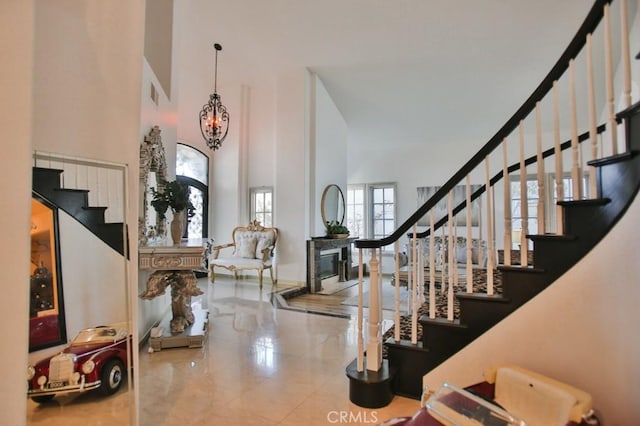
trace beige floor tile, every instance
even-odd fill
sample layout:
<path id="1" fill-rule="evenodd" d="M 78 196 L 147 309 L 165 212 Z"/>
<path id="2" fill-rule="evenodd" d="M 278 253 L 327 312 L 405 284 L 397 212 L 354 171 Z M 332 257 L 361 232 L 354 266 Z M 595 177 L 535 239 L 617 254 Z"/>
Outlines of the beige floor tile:
<path id="1" fill-rule="evenodd" d="M 198 283 L 205 293 L 200 300 L 209 310 L 209 331 L 203 348 L 175 348 L 149 353 L 145 347 L 141 351 L 137 372 L 140 397 L 139 417 L 141 426 L 232 425 L 280 425 L 375 424 L 395 416 L 413 414 L 419 407 L 418 401 L 396 397 L 388 407 L 375 410 L 361 408 L 351 403 L 348 398 L 349 386 L 344 367 L 355 358 L 357 346 L 357 329 L 355 320 L 276 309 L 269 302 L 269 285 L 260 291 L 256 282 L 219 279 L 213 286 L 204 278 Z M 94 394 L 60 398 L 41 406 L 29 401 L 27 414 L 28 424 L 53 426 L 62 425 L 128 425 L 130 400 L 125 389 L 110 397 L 104 398 Z"/>

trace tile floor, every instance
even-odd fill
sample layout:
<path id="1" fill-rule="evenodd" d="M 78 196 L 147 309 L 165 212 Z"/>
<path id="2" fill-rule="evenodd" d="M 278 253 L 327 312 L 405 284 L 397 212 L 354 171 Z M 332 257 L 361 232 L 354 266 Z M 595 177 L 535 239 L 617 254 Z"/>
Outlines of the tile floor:
<path id="1" fill-rule="evenodd" d="M 199 280 L 199 285 L 206 293 L 198 300 L 209 312 L 209 331 L 203 349 L 174 348 L 149 353 L 146 347 L 140 353 L 140 365 L 138 369 L 140 399 L 139 416 L 140 425 L 321 425 L 336 424 L 373 425 L 392 417 L 413 414 L 419 407 L 419 401 L 396 396 L 389 406 L 379 409 L 365 409 L 352 404 L 348 397 L 348 381 L 345 375 L 345 367 L 356 355 L 356 320 L 274 308 L 269 302 L 271 290 L 268 285 L 260 292 L 256 282 L 218 279 L 213 286 L 204 278 Z M 39 405 L 29 401 L 27 419 L 29 425 L 127 425 L 131 414 L 128 394 L 125 388 L 113 396 L 104 398 L 91 394 L 58 398 L 47 404 Z"/>

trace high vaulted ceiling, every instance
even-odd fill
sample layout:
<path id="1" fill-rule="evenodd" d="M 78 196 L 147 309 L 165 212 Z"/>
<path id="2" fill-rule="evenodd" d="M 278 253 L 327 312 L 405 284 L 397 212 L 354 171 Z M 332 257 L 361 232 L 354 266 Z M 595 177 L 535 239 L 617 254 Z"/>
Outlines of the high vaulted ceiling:
<path id="1" fill-rule="evenodd" d="M 315 72 L 324 84 L 348 125 L 350 143 L 386 144 L 390 142 L 416 144 L 476 140 L 480 144 L 486 142 L 524 101 L 551 68 L 578 29 L 592 4 L 591 0 L 466 0 L 385 0 L 189 0 L 181 4 L 182 25 L 179 30 L 189 41 L 189 47 L 181 55 L 180 62 L 186 67 L 213 68 L 207 62 L 213 55 L 212 42 L 220 42 L 224 49 L 219 59 L 219 86 L 230 81 L 247 83 L 273 80 L 279 72 L 307 67 Z M 202 93 L 210 91 L 210 81 Z"/>

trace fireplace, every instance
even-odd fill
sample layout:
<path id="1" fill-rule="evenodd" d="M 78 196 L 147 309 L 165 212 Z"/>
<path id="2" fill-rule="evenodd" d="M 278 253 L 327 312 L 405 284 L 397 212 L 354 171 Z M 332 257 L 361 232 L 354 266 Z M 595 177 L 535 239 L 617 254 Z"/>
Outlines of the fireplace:
<path id="1" fill-rule="evenodd" d="M 307 288 L 310 293 L 318 292 L 322 290 L 322 284 L 331 282 L 336 283 L 340 281 L 347 281 L 354 278 L 353 271 L 346 265 L 351 265 L 351 245 L 356 238 L 332 239 L 321 237 L 314 237 L 307 241 Z"/>
<path id="2" fill-rule="evenodd" d="M 335 252 L 336 253 L 321 253 L 320 257 L 319 268 L 318 273 L 321 281 L 323 281 L 330 278 L 339 276 L 339 267 L 340 257 L 339 253 Z"/>

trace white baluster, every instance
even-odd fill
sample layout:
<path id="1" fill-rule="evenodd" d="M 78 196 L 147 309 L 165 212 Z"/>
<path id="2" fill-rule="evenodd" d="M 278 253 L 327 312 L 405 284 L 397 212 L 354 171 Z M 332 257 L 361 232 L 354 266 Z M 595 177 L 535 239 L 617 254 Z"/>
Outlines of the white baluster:
<path id="1" fill-rule="evenodd" d="M 591 151 L 591 158 L 594 159 L 598 158 L 597 125 L 594 84 L 592 44 L 592 35 L 590 32 L 586 38 L 587 83 L 588 93 L 589 125 L 589 135 Z M 592 198 L 596 197 L 596 166 L 590 166 L 589 175 L 589 184 Z"/>
<path id="2" fill-rule="evenodd" d="M 527 235 L 529 231 L 528 220 L 528 205 L 527 176 L 525 160 L 524 126 L 523 120 L 521 120 L 519 124 L 520 166 L 520 168 L 521 216 L 522 230 L 521 228 L 520 251 L 520 263 L 523 267 L 528 265 L 528 244 Z"/>
<path id="3" fill-rule="evenodd" d="M 511 201 L 511 185 L 508 167 L 508 150 L 507 139 L 505 138 L 502 143 L 503 147 L 503 171 L 504 193 L 504 219 L 505 223 L 504 228 L 505 228 L 504 237 L 504 265 L 511 266 L 512 235 L 512 224 Z"/>
<path id="4" fill-rule="evenodd" d="M 363 249 L 359 248 L 358 283 L 358 304 L 357 327 L 357 372 L 364 372 L 364 336 L 363 323 L 364 319 L 363 310 Z"/>
<path id="5" fill-rule="evenodd" d="M 538 234 L 544 234 L 546 229 L 546 195 L 545 172 L 542 144 L 542 138 L 541 109 L 540 102 L 536 102 L 536 123 L 537 169 L 538 191 L 538 202 L 537 206 L 538 224 Z"/>
<path id="6" fill-rule="evenodd" d="M 436 297 L 435 282 L 435 240 L 436 236 L 435 231 L 435 216 L 434 209 L 430 209 L 430 224 L 429 247 L 429 273 L 430 277 L 429 290 L 429 318 L 434 319 L 435 317 L 435 301 Z"/>
<path id="7" fill-rule="evenodd" d="M 487 221 L 487 236 L 488 244 L 487 267 L 487 295 L 494 295 L 494 275 L 493 273 L 495 265 L 494 264 L 495 256 L 492 255 L 495 249 L 495 243 L 492 223 L 493 225 L 493 210 L 491 192 L 489 155 L 485 159 L 486 187 Z"/>
<path id="8" fill-rule="evenodd" d="M 411 288 L 411 294 L 409 306 L 411 310 L 411 340 L 413 344 L 417 344 L 417 299 L 418 277 L 418 270 L 421 264 L 420 259 L 422 257 L 422 253 L 418 253 L 417 228 L 417 224 L 414 224 L 413 229 L 413 236 L 414 264 L 412 269 L 413 281 L 413 285 Z"/>
<path id="9" fill-rule="evenodd" d="M 564 199 L 563 164 L 560 137 L 559 107 L 558 92 L 558 82 L 554 80 L 553 85 L 554 109 L 554 143 L 555 165 L 555 188 L 557 201 L 563 201 Z M 563 235 L 563 212 L 562 207 L 556 204 L 556 234 Z"/>
<path id="10" fill-rule="evenodd" d="M 612 150 L 614 155 L 618 154 L 617 137 L 617 125 L 615 117 L 615 105 L 613 59 L 613 53 L 611 37 L 610 3 L 604 4 L 604 25 L 605 47 L 605 65 L 606 83 L 607 99 L 608 121 L 608 129 L 611 136 Z"/>
<path id="11" fill-rule="evenodd" d="M 400 340 L 400 270 L 399 247 L 399 240 L 396 240 L 394 244 L 395 256 L 395 277 L 394 282 L 395 286 L 394 313 L 394 339 L 396 342 Z"/>
<path id="12" fill-rule="evenodd" d="M 570 98 L 571 133 L 572 169 L 571 167 L 572 185 L 573 199 L 578 200 L 582 198 L 582 189 L 580 172 L 581 168 L 580 163 L 578 135 L 577 112 L 575 82 L 575 60 L 571 59 L 569 62 L 569 76 Z"/>
<path id="13" fill-rule="evenodd" d="M 381 351 L 380 314 L 380 299 L 378 277 L 379 279 L 379 264 L 376 249 L 371 249 L 370 270 L 369 301 L 368 335 L 367 352 L 367 370 L 374 371 L 379 371 L 382 362 Z"/>
<path id="14" fill-rule="evenodd" d="M 624 107 L 626 108 L 630 107 L 632 102 L 631 91 L 631 57 L 629 43 L 628 9 L 627 0 L 621 0 L 620 4 L 621 24 L 621 51 L 623 66 L 623 91 Z"/>
<path id="15" fill-rule="evenodd" d="M 448 256 L 447 260 L 448 266 L 448 274 L 447 278 L 448 282 L 447 303 L 447 317 L 451 322 L 453 319 L 453 288 L 454 284 L 453 279 L 453 268 L 455 268 L 454 261 L 454 241 L 452 205 L 453 203 L 453 194 L 451 190 L 447 196 L 448 222 L 448 239 L 447 237 L 448 245 Z"/>
<path id="16" fill-rule="evenodd" d="M 473 265 L 472 258 L 473 254 L 472 225 L 472 215 L 471 192 L 471 179 L 469 174 L 467 174 L 466 179 L 466 251 L 466 289 L 467 293 L 473 292 Z"/>

